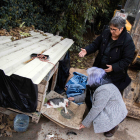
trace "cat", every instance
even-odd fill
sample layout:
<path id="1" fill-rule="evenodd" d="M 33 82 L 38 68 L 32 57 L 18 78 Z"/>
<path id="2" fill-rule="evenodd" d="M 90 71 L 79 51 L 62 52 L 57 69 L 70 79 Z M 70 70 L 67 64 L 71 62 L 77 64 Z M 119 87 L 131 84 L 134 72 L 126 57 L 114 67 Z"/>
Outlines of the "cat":
<path id="1" fill-rule="evenodd" d="M 54 98 L 49 100 L 48 100 L 46 104 L 43 104 L 48 108 L 57 108 L 64 107 L 65 111 L 65 113 L 68 113 L 68 111 L 66 107 L 68 107 L 70 105 L 70 101 L 68 99 L 60 98 Z"/>

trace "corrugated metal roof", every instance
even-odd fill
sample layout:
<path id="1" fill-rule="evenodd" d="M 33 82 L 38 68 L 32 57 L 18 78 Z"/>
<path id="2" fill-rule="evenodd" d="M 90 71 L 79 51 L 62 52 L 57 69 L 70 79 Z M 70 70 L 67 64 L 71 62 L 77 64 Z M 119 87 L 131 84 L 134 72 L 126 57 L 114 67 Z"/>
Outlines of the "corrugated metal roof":
<path id="1" fill-rule="evenodd" d="M 48 33 L 40 34 L 40 32 L 36 32 L 32 31 L 29 33 L 33 36 L 15 41 L 12 42 L 9 36 L 0 36 L 0 69 L 4 70 L 5 74 L 8 75 L 14 74 L 29 78 L 36 84 L 39 84 L 42 80 L 67 51 L 71 46 L 74 43 L 73 40 L 67 38 L 63 39 L 62 38 L 61 36 L 55 36 L 52 34 Z M 50 63 L 41 61 L 37 58 L 31 61 L 26 64 L 24 62 L 30 59 L 32 59 L 31 58 L 30 54 L 35 53 L 39 54 L 40 53 L 45 50 L 44 55 L 49 55 L 49 62 L 52 62 Z"/>

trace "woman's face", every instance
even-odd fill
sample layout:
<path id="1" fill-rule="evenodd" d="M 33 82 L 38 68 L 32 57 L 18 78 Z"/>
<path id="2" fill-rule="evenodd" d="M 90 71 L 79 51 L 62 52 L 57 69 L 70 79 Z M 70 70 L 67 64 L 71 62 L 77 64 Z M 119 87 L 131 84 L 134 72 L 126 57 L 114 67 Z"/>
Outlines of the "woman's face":
<path id="1" fill-rule="evenodd" d="M 112 25 L 110 25 L 110 31 L 112 35 L 112 37 L 117 38 L 118 38 L 122 31 L 123 31 L 123 27 L 120 29 L 116 27 L 115 27 Z"/>

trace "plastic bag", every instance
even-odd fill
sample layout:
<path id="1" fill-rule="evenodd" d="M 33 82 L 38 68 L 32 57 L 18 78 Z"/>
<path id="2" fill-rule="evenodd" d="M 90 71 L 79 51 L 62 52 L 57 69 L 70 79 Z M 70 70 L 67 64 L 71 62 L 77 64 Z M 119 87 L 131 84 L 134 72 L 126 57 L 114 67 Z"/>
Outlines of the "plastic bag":
<path id="1" fill-rule="evenodd" d="M 2 71 L 4 70 L 0 70 L 0 106 L 3 107 L 10 107 L 16 109 L 17 109 L 24 112 L 32 112 L 36 111 L 37 103 L 38 93 L 38 89 L 37 85 L 33 84 L 33 81 L 32 83 L 31 79 L 26 78 L 16 75 L 12 74 L 11 76 L 4 75 L 6 74 Z"/>

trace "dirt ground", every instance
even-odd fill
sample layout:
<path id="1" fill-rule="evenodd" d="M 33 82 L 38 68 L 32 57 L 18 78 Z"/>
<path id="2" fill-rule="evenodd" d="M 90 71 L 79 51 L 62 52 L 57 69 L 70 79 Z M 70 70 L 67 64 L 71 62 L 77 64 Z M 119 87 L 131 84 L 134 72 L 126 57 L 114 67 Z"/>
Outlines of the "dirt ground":
<path id="1" fill-rule="evenodd" d="M 70 59 L 71 67 L 75 68 L 86 69 L 87 69 L 93 66 L 94 61 L 96 56 L 98 52 L 91 54 L 82 58 L 79 57 L 78 54 L 80 51 L 78 53 L 78 51 L 76 52 L 72 51 L 74 52 L 70 52 Z M 99 35 L 94 35 L 90 33 L 92 32 L 88 31 L 84 36 L 83 47 L 84 48 L 88 45 L 92 43 L 98 36 Z"/>
<path id="2" fill-rule="evenodd" d="M 86 69 L 92 67 L 93 65 L 96 54 L 92 54 L 84 57 L 82 58 L 81 59 L 78 55 L 78 52 L 70 52 L 70 59 L 71 67 L 75 68 Z"/>
<path id="3" fill-rule="evenodd" d="M 138 120 L 131 118 L 126 118 L 119 126 L 119 128 L 113 137 L 109 138 L 107 138 L 102 134 L 104 133 L 96 134 L 94 133 L 93 126 L 89 127 L 91 128 L 80 129 L 82 130 L 77 130 L 66 128 L 62 128 L 46 118 L 42 116 L 38 124 L 30 123 L 30 124 L 26 132 L 20 133 L 13 133 L 13 137 L 0 137 L 0 140 L 47 140 L 46 136 L 49 134 L 54 134 L 54 137 L 50 139 L 53 140 L 139 140 L 140 136 L 140 132 L 139 134 L 140 128 L 140 120 Z M 77 134 L 71 134 L 67 135 L 68 132 L 74 132 Z"/>

